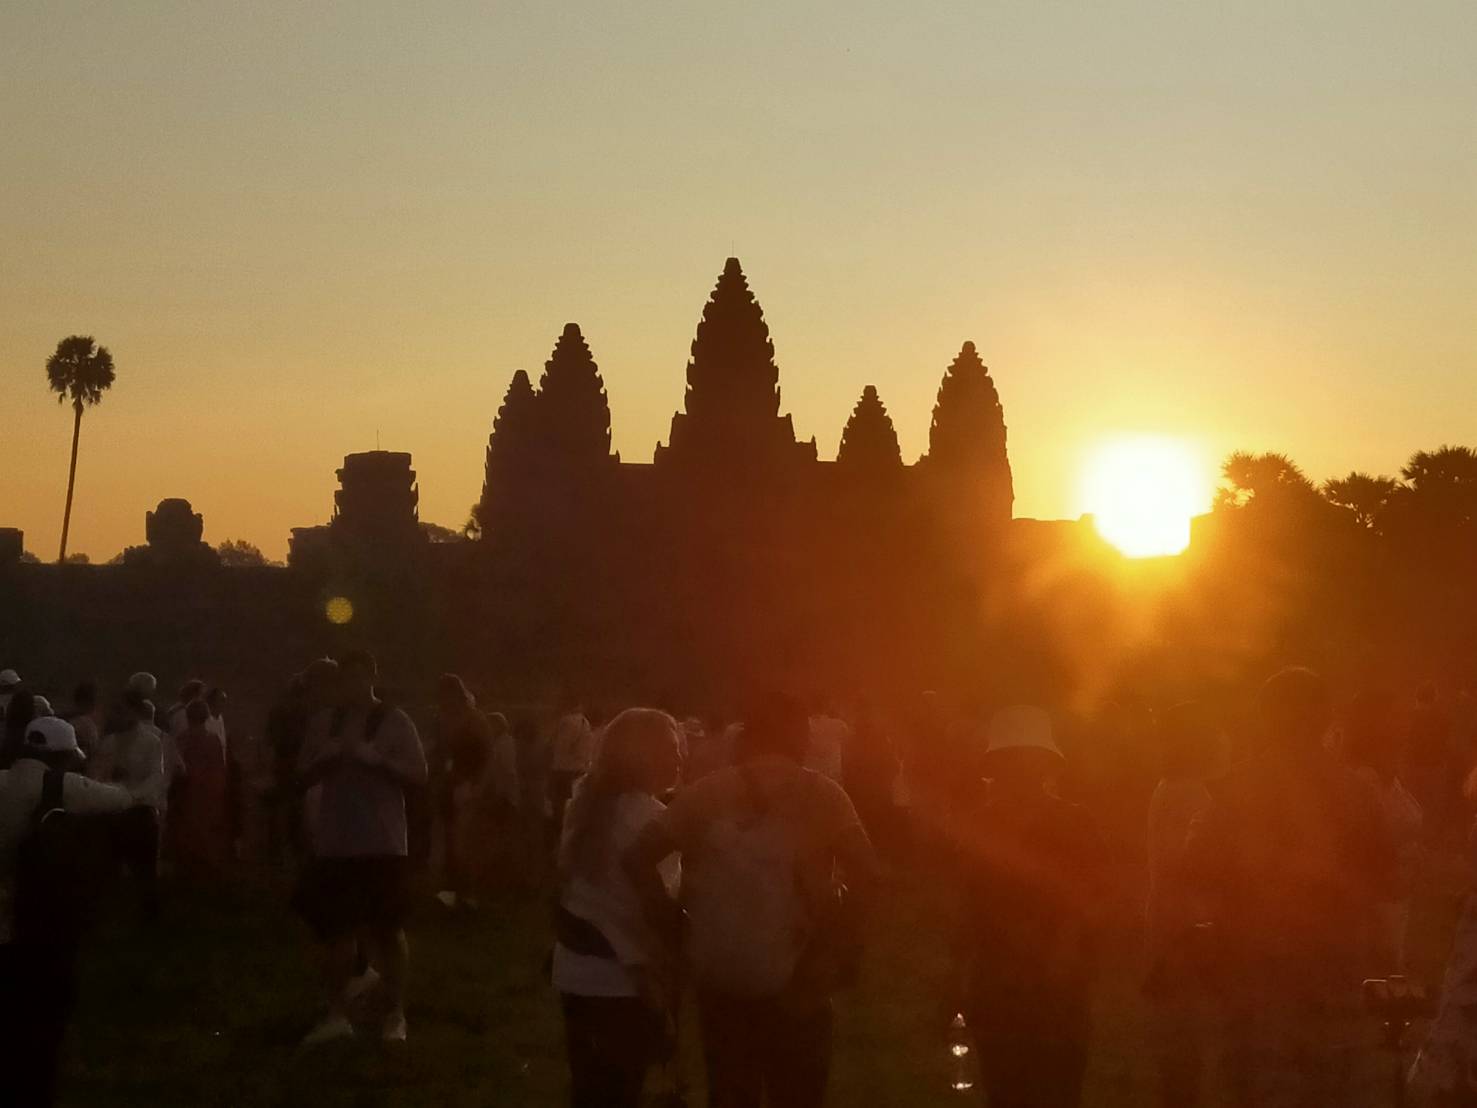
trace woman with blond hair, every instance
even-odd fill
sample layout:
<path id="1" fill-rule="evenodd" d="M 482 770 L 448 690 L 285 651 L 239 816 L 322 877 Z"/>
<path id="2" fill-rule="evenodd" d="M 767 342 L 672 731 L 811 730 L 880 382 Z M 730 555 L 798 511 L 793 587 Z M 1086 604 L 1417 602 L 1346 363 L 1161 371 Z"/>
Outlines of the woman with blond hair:
<path id="1" fill-rule="evenodd" d="M 633 708 L 622 712 L 605 727 L 591 771 L 576 785 L 568 808 L 560 845 L 553 983 L 561 995 L 571 1074 L 571 1108 L 637 1108 L 648 1069 L 660 1058 L 668 1027 L 665 1000 L 675 955 L 675 936 L 651 925 L 636 891 L 622 867 L 622 856 L 643 829 L 665 809 L 658 797 L 677 784 L 681 766 L 679 729 L 673 718 L 657 709 Z M 662 872 L 669 892 L 675 893 L 679 872 L 674 858 Z"/>

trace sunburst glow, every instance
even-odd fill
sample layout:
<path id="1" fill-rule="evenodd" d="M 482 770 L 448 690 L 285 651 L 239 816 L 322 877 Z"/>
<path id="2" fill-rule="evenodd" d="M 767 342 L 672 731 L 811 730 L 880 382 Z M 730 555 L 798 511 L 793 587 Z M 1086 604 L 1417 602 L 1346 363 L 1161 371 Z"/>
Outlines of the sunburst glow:
<path id="1" fill-rule="evenodd" d="M 1189 545 L 1191 519 L 1209 508 L 1212 482 L 1204 464 L 1191 447 L 1178 439 L 1149 436 L 1135 436 L 1107 441 L 1088 457 L 1082 476 L 1082 497 L 1085 510 L 1093 515 L 1099 534 L 1124 554 L 1136 558 L 1179 554 Z"/>

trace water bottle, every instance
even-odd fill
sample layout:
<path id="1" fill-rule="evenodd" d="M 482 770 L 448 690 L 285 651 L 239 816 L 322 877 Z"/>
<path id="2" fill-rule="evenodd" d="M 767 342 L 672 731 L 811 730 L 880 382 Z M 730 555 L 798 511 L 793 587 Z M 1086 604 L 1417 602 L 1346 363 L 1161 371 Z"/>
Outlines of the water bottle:
<path id="1" fill-rule="evenodd" d="M 950 1024 L 949 1047 L 951 1070 L 951 1090 L 957 1093 L 966 1094 L 973 1090 L 976 1082 L 975 1077 L 974 1054 L 966 1021 L 963 1013 L 957 1013 Z"/>

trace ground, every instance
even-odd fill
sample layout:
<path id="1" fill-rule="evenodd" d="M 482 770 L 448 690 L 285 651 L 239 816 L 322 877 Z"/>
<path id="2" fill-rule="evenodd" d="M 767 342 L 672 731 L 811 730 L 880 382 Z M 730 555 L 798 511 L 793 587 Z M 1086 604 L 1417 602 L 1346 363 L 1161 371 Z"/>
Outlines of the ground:
<path id="1" fill-rule="evenodd" d="M 504 897 L 475 916 L 450 916 L 428 902 L 413 928 L 414 969 L 408 1011 L 411 1034 L 407 1046 L 387 1051 L 368 1038 L 302 1054 L 295 1045 L 314 1015 L 315 995 L 304 931 L 285 906 L 282 888 L 256 881 L 223 896 L 175 895 L 159 924 L 147 928 L 126 916 L 107 921 L 94 938 L 83 973 L 84 997 L 69 1041 L 64 1107 L 186 1106 L 372 1108 L 405 1105 L 554 1107 L 564 1103 L 562 1040 L 557 1004 L 541 972 L 548 944 L 546 900 L 538 894 Z M 873 949 L 862 987 L 840 1000 L 832 1105 L 924 1108 L 972 1102 L 951 1092 L 940 984 L 946 980 L 946 933 L 939 920 L 948 894 L 938 881 L 894 878 L 873 922 Z M 1125 927 L 1114 943 L 1101 991 L 1087 1105 L 1101 1108 L 1152 1103 L 1133 936 Z M 1417 929 L 1418 969 L 1428 974 L 1439 967 L 1455 901 L 1454 885 L 1447 881 L 1425 895 Z M 694 1107 L 703 1102 L 694 1033 L 686 1027 L 683 1065 Z"/>

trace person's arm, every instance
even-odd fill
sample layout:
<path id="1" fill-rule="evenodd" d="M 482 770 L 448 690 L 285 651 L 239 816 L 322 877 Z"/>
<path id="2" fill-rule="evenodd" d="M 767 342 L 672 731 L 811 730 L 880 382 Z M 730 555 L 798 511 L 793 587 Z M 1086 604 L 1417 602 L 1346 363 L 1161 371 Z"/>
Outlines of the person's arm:
<path id="1" fill-rule="evenodd" d="M 428 768 L 424 750 L 413 722 L 401 711 L 394 709 L 381 727 L 390 730 L 382 745 L 376 742 L 364 742 L 355 744 L 347 756 L 365 766 L 385 774 L 405 788 L 417 788 L 426 785 L 428 780 Z"/>
<path id="2" fill-rule="evenodd" d="M 658 935 L 671 936 L 678 930 L 678 904 L 669 894 L 660 872 L 660 864 L 681 848 L 669 824 L 670 811 L 647 824 L 622 856 L 621 864 L 637 895 L 649 924 Z"/>
<path id="3" fill-rule="evenodd" d="M 67 773 L 63 785 L 63 803 L 66 811 L 80 815 L 94 815 L 120 812 L 136 806 L 137 802 L 132 794 L 123 787 L 91 780 L 81 774 Z"/>

